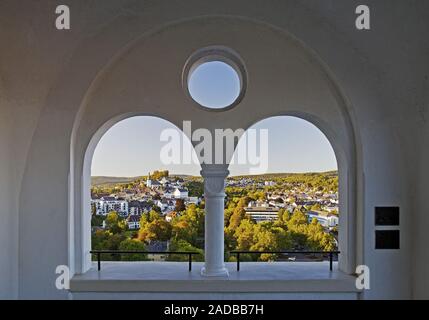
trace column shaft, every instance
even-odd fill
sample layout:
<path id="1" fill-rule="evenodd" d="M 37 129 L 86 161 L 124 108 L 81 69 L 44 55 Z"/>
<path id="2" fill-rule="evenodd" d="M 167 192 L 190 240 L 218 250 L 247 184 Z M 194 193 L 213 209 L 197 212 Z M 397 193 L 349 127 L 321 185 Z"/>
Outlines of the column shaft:
<path id="1" fill-rule="evenodd" d="M 228 276 L 228 272 L 224 263 L 224 216 L 225 186 L 225 179 L 229 173 L 228 170 L 203 170 L 201 173 L 204 178 L 205 215 L 205 265 L 201 272 L 203 276 L 211 277 Z"/>

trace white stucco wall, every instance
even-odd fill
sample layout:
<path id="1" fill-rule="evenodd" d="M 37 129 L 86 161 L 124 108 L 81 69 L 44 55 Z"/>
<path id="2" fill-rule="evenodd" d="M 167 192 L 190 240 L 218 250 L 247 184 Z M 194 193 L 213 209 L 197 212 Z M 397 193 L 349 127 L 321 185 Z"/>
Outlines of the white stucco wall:
<path id="1" fill-rule="evenodd" d="M 68 264 L 73 256 L 69 251 L 72 231 L 68 215 L 69 195 L 70 149 L 73 127 L 81 118 L 88 122 L 83 128 L 87 136 L 99 125 L 78 111 L 88 97 L 94 97 L 98 91 L 89 91 L 93 83 L 109 84 L 108 74 L 100 73 L 121 55 L 138 63 L 137 54 L 145 61 L 156 58 L 158 64 L 165 54 L 176 49 L 174 41 L 165 42 L 159 51 L 128 52 L 131 43 L 158 32 L 152 39 L 159 44 L 169 36 L 167 25 L 208 15 L 236 17 L 237 23 L 227 32 L 218 34 L 217 42 L 236 37 L 236 42 L 242 46 L 242 55 L 259 44 L 260 53 L 277 54 L 263 29 L 250 26 L 267 24 L 276 29 L 292 35 L 317 56 L 327 69 L 345 98 L 350 118 L 356 135 L 357 209 L 357 262 L 370 265 L 372 288 L 364 294 L 364 298 L 395 298 L 428 297 L 427 267 L 429 259 L 425 245 L 429 241 L 426 230 L 429 225 L 424 181 L 428 173 L 424 163 L 428 161 L 427 145 L 429 141 L 424 130 L 427 109 L 428 41 L 424 31 L 429 29 L 424 13 L 429 11 L 428 1 L 378 1 L 372 5 L 372 31 L 357 31 L 354 26 L 354 10 L 359 1 L 263 1 L 188 1 L 184 4 L 168 1 L 139 2 L 131 1 L 101 1 L 96 4 L 86 1 L 71 1 L 72 30 L 61 32 L 54 28 L 55 2 L 13 1 L 7 0 L 0 3 L 0 40 L 2 44 L 0 64 L 1 91 L 0 108 L 0 204 L 0 248 L 5 254 L 0 255 L 0 297 L 43 298 L 66 298 L 67 294 L 54 288 L 55 268 L 58 264 Z M 374 251 L 373 211 L 375 205 L 397 205 L 401 207 L 401 249 L 396 251 Z M 181 112 L 142 95 L 140 107 L 151 104 L 155 112 L 166 110 L 179 116 Z M 182 32 L 188 32 L 190 44 L 196 47 L 205 40 L 205 34 L 188 24 Z M 163 77 L 161 63 L 159 72 L 152 70 L 147 76 L 155 82 Z M 201 126 L 213 124 L 212 119 L 223 119 L 221 114 L 213 118 L 200 119 Z M 248 105 L 264 104 L 264 97 L 253 96 Z M 129 74 L 117 64 L 117 69 L 125 82 Z M 136 82 L 123 87 L 123 93 L 135 89 Z M 263 115 L 256 109 L 248 123 Z M 239 115 L 238 110 L 227 124 L 232 126 Z M 301 89 L 296 87 L 294 94 L 299 102 Z M 267 61 L 267 68 L 276 69 L 271 60 Z M 127 104 L 119 106 L 123 111 L 131 106 Z M 280 100 L 272 100 L 278 109 Z M 250 27 L 238 22 L 244 19 Z M 119 99 L 121 91 L 113 91 Z M 282 36 L 277 39 L 283 46 Z M 100 98 L 98 108 L 103 108 Z M 268 94 L 270 87 L 263 87 Z M 166 90 L 176 90 L 170 86 Z"/>
<path id="2" fill-rule="evenodd" d="M 429 178 L 429 128 L 427 121 L 429 103 L 429 99 L 422 100 L 423 118 L 424 122 L 423 126 L 425 130 L 421 142 L 421 148 L 422 152 L 421 161 L 419 165 L 419 170 L 415 192 L 413 197 L 414 209 L 414 216 L 415 220 L 413 226 L 414 226 L 415 238 L 412 239 L 413 247 L 413 268 L 411 277 L 413 285 L 413 297 L 420 299 L 429 299 L 429 277 L 428 273 L 429 267 L 429 248 L 428 250 L 429 238 L 428 230 L 429 222 L 429 213 L 428 189 L 427 185 Z"/>
<path id="3" fill-rule="evenodd" d="M 13 176 L 14 172 L 12 154 L 11 131 L 11 119 L 9 111 L 7 107 L 4 95 L 2 96 L 3 91 L 0 83 L 0 107 L 2 111 L 2 115 L 0 118 L 0 208 L 0 275 L 0 299 L 16 298 L 17 294 L 17 243 L 18 239 L 17 232 L 17 221 L 16 190 L 14 183 Z"/>

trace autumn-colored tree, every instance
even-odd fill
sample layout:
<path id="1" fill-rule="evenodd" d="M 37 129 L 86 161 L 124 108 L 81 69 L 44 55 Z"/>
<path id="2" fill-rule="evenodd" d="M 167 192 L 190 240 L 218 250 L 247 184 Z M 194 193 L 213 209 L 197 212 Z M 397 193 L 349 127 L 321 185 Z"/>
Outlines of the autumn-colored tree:
<path id="1" fill-rule="evenodd" d="M 196 228 L 192 228 L 191 224 L 190 222 L 185 220 L 186 219 L 177 219 L 172 225 L 172 229 L 173 239 L 178 240 L 182 239 L 190 243 L 196 241 L 197 233 L 197 232 Z"/>
<path id="2" fill-rule="evenodd" d="M 246 219 L 246 213 L 243 207 L 237 206 L 232 215 L 231 214 L 230 223 L 229 221 L 228 229 L 233 232 L 237 229 L 243 219 Z"/>
<path id="3" fill-rule="evenodd" d="M 338 233 L 336 229 L 329 231 L 325 228 L 315 219 L 309 222 L 305 210 L 321 210 L 320 205 L 298 207 L 292 214 L 288 209 L 280 208 L 276 221 L 256 223 L 246 215 L 245 210 L 250 201 L 261 200 L 267 200 L 267 193 L 283 192 L 282 198 L 290 197 L 286 190 L 293 190 L 293 193 L 310 192 L 336 193 L 338 189 L 338 178 L 335 172 L 319 174 L 293 174 L 282 176 L 262 176 L 254 179 L 255 183 L 243 187 L 235 185 L 226 187 L 226 205 L 224 213 L 225 251 L 240 250 L 274 251 L 279 250 L 335 250 L 337 245 L 335 237 Z M 147 214 L 143 214 L 140 222 L 141 226 L 136 239 L 136 232 L 128 231 L 126 221 L 115 212 L 109 213 L 106 218 L 106 229 L 101 231 L 95 228 L 92 237 L 93 248 L 115 250 L 126 248 L 144 248 L 145 241 L 160 240 L 170 240 L 170 250 L 179 250 L 188 251 L 202 250 L 204 237 L 204 200 L 199 206 L 189 205 L 185 208 L 184 203 L 178 201 L 176 215 L 172 216 L 171 222 L 167 222 L 161 214 L 159 207 L 153 205 L 153 210 Z M 140 179 L 130 183 L 120 183 L 110 187 L 101 186 L 93 187 L 92 192 L 102 194 L 111 194 L 129 188 L 145 188 Z M 249 261 L 258 259 L 266 261 L 279 258 L 272 254 L 252 255 L 241 254 L 240 259 Z M 202 192 L 202 180 L 194 179 L 191 184 L 186 184 L 189 188 L 193 188 L 195 192 Z M 169 173 L 158 171 L 151 177 L 158 180 Z M 102 258 L 108 260 L 118 260 L 120 255 L 107 255 Z M 275 186 L 260 186 L 266 180 L 275 181 Z M 99 226 L 102 221 L 97 217 L 93 216 L 93 226 Z M 226 254 L 226 259 L 234 262 L 235 256 Z M 167 259 L 187 259 L 187 257 L 172 256 Z M 126 259 L 138 258 L 131 256 Z M 157 198 L 156 194 L 153 199 Z"/>
<path id="4" fill-rule="evenodd" d="M 105 220 L 107 229 L 111 231 L 111 232 L 115 234 L 120 233 L 126 230 L 127 230 L 127 224 L 125 220 L 121 217 L 119 216 L 117 212 L 113 211 L 109 212 Z"/>
<path id="5" fill-rule="evenodd" d="M 182 239 L 188 242 L 192 245 L 197 247 L 199 244 L 199 239 L 204 239 L 204 211 L 192 203 L 182 214 L 177 217 L 173 219 L 172 224 L 173 229 L 172 234 L 173 239 L 178 240 Z"/>
<path id="6" fill-rule="evenodd" d="M 248 196 L 247 196 L 240 198 L 240 199 L 237 204 L 237 207 L 239 207 L 243 208 L 247 206 L 248 206 L 249 202 L 252 201 L 252 198 Z"/>
<path id="7" fill-rule="evenodd" d="M 313 211 L 321 211 L 322 209 L 321 210 L 321 205 L 318 203 L 317 203 L 315 204 L 311 207 L 312 212 Z"/>
<path id="8" fill-rule="evenodd" d="M 181 212 L 185 210 L 186 210 L 186 206 L 184 200 L 182 199 L 176 199 L 175 207 L 175 211 L 177 212 Z"/>
<path id="9" fill-rule="evenodd" d="M 236 249 L 239 250 L 250 250 L 250 249 L 254 244 L 254 238 L 256 225 L 252 221 L 248 219 L 243 219 L 245 220 L 242 220 L 239 226 L 235 229 L 234 236 L 236 240 Z"/>
<path id="10" fill-rule="evenodd" d="M 171 224 L 164 219 L 156 219 L 151 222 L 140 228 L 138 235 L 138 239 L 141 241 L 153 241 L 151 240 L 166 241 L 171 238 L 171 233 L 172 229 Z"/>
<path id="11" fill-rule="evenodd" d="M 152 210 L 147 213 L 142 214 L 141 218 L 140 219 L 140 228 L 144 227 L 147 224 L 157 219 L 161 219 L 161 217 L 160 215 L 157 211 L 153 210 Z"/>
<path id="12" fill-rule="evenodd" d="M 290 220 L 291 216 L 289 212 L 283 208 L 280 208 L 278 212 L 278 220 L 277 218 L 276 224 L 279 226 L 286 227 L 289 220 Z"/>
<path id="13" fill-rule="evenodd" d="M 159 180 L 163 178 L 163 177 L 167 177 L 166 178 L 169 176 L 169 172 L 168 170 L 164 170 L 160 171 L 159 170 L 155 170 L 152 174 L 151 172 L 151 179 L 155 180 Z"/>
<path id="14" fill-rule="evenodd" d="M 234 206 L 231 208 L 229 207 L 224 210 L 224 226 L 227 228 L 229 226 L 229 222 L 232 215 L 234 211 Z"/>
<path id="15" fill-rule="evenodd" d="M 293 231 L 298 232 L 305 233 L 307 224 L 308 224 L 308 220 L 304 213 L 303 212 L 299 210 L 295 210 L 290 218 L 288 222 L 288 228 Z"/>

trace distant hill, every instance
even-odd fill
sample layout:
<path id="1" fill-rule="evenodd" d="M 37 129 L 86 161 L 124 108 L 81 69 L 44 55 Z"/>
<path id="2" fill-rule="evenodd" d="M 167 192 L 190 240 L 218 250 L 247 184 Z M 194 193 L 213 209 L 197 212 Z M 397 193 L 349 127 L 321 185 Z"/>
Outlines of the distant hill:
<path id="1" fill-rule="evenodd" d="M 91 185 L 94 186 L 108 186 L 117 184 L 121 184 L 130 183 L 136 180 L 141 180 L 139 179 L 146 180 L 147 176 L 125 177 L 103 176 L 94 176 L 92 177 L 91 178 Z M 169 176 L 174 177 L 178 177 L 183 179 L 186 178 L 191 177 L 190 175 L 178 174 L 172 174 Z"/>
<path id="2" fill-rule="evenodd" d="M 95 177 L 91 177 L 91 182 L 92 186 L 104 186 L 118 184 L 125 183 L 129 183 L 138 179 L 142 178 L 146 179 L 147 178 L 142 176 L 140 177 L 120 177 L 100 176 L 93 176 Z"/>
<path id="3" fill-rule="evenodd" d="M 265 174 L 247 175 L 232 176 L 229 178 L 256 178 L 263 179 L 267 180 L 275 178 L 281 178 L 293 176 L 319 176 L 317 175 L 324 176 L 336 176 L 338 175 L 338 171 L 329 171 L 325 172 L 314 172 L 294 173 L 267 173 Z"/>
<path id="4" fill-rule="evenodd" d="M 98 176 L 93 176 L 95 177 L 91 177 L 91 182 L 92 186 L 108 186 L 112 185 L 119 184 L 129 183 L 139 179 L 147 180 L 147 176 L 125 177 Z M 337 171 L 329 171 L 327 172 L 319 172 L 297 173 L 271 173 L 255 175 L 250 175 L 232 176 L 229 178 L 256 178 L 268 180 L 270 179 L 286 177 L 296 175 L 316 175 L 335 176 L 339 175 Z M 178 177 L 184 179 L 188 178 L 192 178 L 194 176 L 182 174 L 171 174 L 170 176 Z"/>

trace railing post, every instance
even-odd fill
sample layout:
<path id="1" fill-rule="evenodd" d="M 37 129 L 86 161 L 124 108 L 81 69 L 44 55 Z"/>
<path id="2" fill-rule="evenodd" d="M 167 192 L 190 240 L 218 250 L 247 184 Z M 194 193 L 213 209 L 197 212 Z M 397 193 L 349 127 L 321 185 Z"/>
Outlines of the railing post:
<path id="1" fill-rule="evenodd" d="M 192 254 L 189 254 L 189 272 L 193 271 L 192 270 Z"/>
<path id="2" fill-rule="evenodd" d="M 241 253 L 237 252 L 237 271 L 240 271 L 240 254 Z"/>
<path id="3" fill-rule="evenodd" d="M 330 271 L 334 270 L 333 269 L 333 253 L 331 252 L 329 253 L 330 265 Z"/>
<path id="4" fill-rule="evenodd" d="M 97 257 L 98 271 L 102 270 L 101 269 L 101 253 L 99 252 L 97 252 Z"/>

